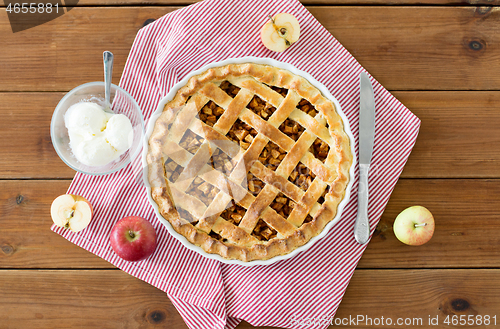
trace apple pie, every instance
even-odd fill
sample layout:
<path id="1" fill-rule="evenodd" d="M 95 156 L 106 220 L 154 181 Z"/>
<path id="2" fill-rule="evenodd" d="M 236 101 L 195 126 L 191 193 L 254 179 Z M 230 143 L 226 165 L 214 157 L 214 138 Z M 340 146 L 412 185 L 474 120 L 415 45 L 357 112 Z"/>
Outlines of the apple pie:
<path id="1" fill-rule="evenodd" d="M 208 253 L 217 254 L 224 258 L 244 261 L 263 260 L 286 254 L 303 245 L 323 230 L 326 224 L 334 219 L 350 179 L 349 172 L 353 159 L 349 138 L 334 103 L 303 77 L 273 66 L 250 63 L 217 66 L 190 78 L 187 84 L 180 88 L 155 122 L 147 153 L 148 173 L 152 197 L 157 204 L 160 213 L 179 234 Z"/>

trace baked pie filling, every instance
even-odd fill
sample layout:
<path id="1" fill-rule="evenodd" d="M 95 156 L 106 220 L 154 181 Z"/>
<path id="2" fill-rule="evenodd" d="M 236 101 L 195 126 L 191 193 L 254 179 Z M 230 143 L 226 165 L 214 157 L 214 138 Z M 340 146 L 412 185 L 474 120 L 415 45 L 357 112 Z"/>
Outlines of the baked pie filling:
<path id="1" fill-rule="evenodd" d="M 352 161 L 349 140 L 343 129 L 343 123 L 333 104 L 303 78 L 286 71 L 269 66 L 253 64 L 235 64 L 212 69 L 191 79 L 166 106 L 163 114 L 157 121 L 152 135 L 148 154 L 149 174 L 153 196 L 163 217 L 171 223 L 175 230 L 209 253 L 216 253 L 226 258 L 247 261 L 270 258 L 288 253 L 302 245 L 321 232 L 325 225 L 335 217 L 338 204 L 342 199 L 349 180 L 349 171 Z"/>

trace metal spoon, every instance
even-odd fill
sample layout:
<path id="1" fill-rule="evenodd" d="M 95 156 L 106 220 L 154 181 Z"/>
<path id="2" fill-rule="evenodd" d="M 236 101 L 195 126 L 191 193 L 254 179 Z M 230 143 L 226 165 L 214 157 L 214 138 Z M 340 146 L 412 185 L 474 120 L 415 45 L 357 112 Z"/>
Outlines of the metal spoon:
<path id="1" fill-rule="evenodd" d="M 112 53 L 108 51 L 104 51 L 103 54 L 104 71 L 105 93 L 105 102 L 104 111 L 108 112 L 109 113 L 113 113 L 110 106 L 111 88 L 112 75 L 113 65 L 113 55 Z"/>

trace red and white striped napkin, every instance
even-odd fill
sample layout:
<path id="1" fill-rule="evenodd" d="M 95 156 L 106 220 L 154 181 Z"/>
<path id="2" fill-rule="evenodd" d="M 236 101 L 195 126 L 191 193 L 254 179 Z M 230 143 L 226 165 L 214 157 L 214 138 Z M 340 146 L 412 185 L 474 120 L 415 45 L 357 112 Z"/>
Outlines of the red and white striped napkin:
<path id="1" fill-rule="evenodd" d="M 339 223 L 334 226 L 328 235 L 306 251 L 290 259 L 267 266 L 246 267 L 222 264 L 187 249 L 171 236 L 157 219 L 146 197 L 146 190 L 142 183 L 141 160 L 139 156 L 127 167 L 116 173 L 102 177 L 77 174 L 67 192 L 86 196 L 95 207 L 94 219 L 88 228 L 77 234 L 55 227 L 51 228 L 72 242 L 110 262 L 128 273 L 165 291 L 190 328 L 234 328 L 242 319 L 256 326 L 273 326 L 289 328 L 325 328 L 335 314 L 354 270 L 366 246 L 358 245 L 352 236 L 356 212 L 358 183 L 356 178 L 351 199 Z M 142 108 L 146 123 L 160 100 L 174 84 L 190 72 L 209 63 L 227 58 L 248 56 L 269 57 L 289 63 L 311 75 L 326 86 L 338 100 L 349 120 L 355 139 L 358 135 L 359 91 L 359 73 L 364 70 L 350 53 L 296 0 L 205 0 L 166 15 L 140 30 L 133 45 L 120 83 L 136 100 Z M 376 104 L 376 139 L 369 184 L 370 194 L 369 215 L 373 232 L 379 220 L 417 137 L 420 121 L 373 78 Z M 108 239 L 111 228 L 121 218 L 128 215 L 138 215 L 150 220 L 158 232 L 158 248 L 150 258 L 137 263 L 129 263 L 118 258 L 111 249 Z M 301 39 L 283 54 L 268 51 L 260 41 L 259 32 L 268 15 L 282 12 L 292 13 L 301 24 Z"/>

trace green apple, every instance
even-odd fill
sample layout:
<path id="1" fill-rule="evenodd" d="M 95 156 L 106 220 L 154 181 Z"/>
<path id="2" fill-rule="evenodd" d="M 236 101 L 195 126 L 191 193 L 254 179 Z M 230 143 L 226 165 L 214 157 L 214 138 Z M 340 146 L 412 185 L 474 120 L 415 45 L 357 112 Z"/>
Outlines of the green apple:
<path id="1" fill-rule="evenodd" d="M 421 206 L 412 206 L 402 211 L 396 218 L 393 226 L 393 230 L 397 239 L 406 244 L 414 246 L 422 245 L 430 240 L 434 232 L 435 224 L 433 216 L 429 210 Z"/>

